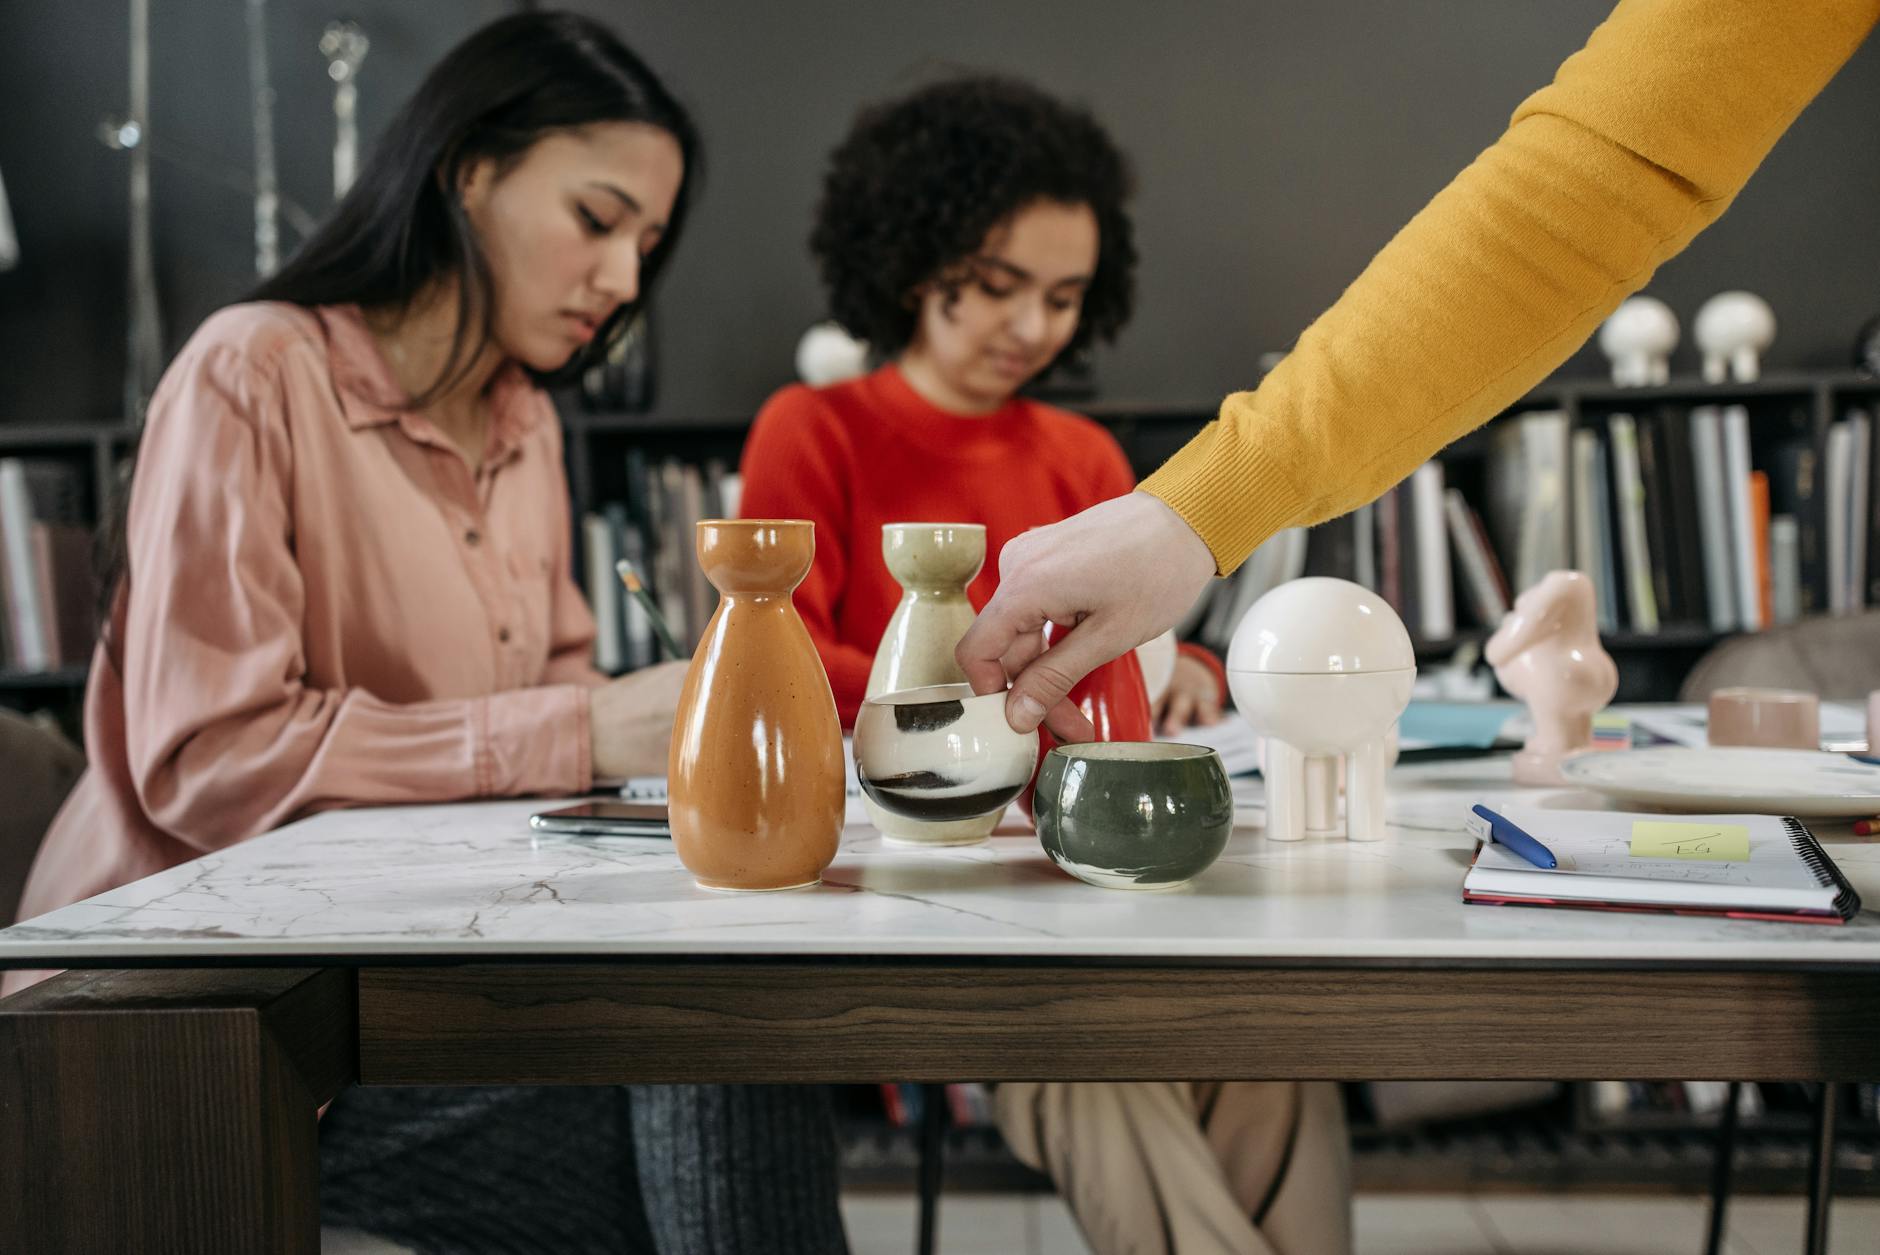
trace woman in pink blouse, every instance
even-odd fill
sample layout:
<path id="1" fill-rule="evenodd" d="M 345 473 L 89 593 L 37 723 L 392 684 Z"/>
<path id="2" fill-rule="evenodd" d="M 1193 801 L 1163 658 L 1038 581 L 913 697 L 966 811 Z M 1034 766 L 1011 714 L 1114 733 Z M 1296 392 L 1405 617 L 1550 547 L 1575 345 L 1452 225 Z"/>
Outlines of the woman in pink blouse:
<path id="1" fill-rule="evenodd" d="M 699 153 L 690 118 L 650 71 L 603 26 L 565 14 L 527 14 L 492 23 L 460 44 L 429 74 L 332 218 L 251 300 L 208 318 L 172 363 L 152 399 L 129 500 L 124 550 L 86 699 L 87 773 L 49 830 L 20 907 L 25 919 L 331 807 L 584 792 L 596 777 L 661 772 L 683 667 L 673 663 L 609 681 L 589 663 L 595 625 L 571 577 L 569 503 L 557 417 L 540 385 L 575 376 L 621 335 L 676 243 Z M 709 1091 L 348 1091 L 323 1122 L 327 1217 L 431 1250 L 646 1250 L 705 1249 L 697 1223 L 759 1224 L 770 1250 L 840 1248 L 826 1106 L 760 1087 L 732 1102 Z M 677 1177 L 635 1186 L 632 1130 L 662 1139 L 639 1171 L 710 1173 L 692 1154 L 709 1123 L 749 1119 L 740 1103 L 801 1129 L 762 1152 L 764 1182 L 740 1183 L 735 1217 L 690 1204 Z"/>

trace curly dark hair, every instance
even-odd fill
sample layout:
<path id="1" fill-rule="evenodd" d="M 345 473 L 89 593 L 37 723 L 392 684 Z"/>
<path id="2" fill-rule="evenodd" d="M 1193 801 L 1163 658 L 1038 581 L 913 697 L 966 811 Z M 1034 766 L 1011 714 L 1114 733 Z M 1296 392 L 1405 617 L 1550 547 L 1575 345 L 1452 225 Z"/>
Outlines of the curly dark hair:
<path id="1" fill-rule="evenodd" d="M 1131 221 L 1124 206 L 1133 186 L 1126 160 L 1094 117 L 1020 81 L 994 75 L 948 79 L 860 113 L 848 137 L 833 152 L 809 243 L 829 295 L 831 317 L 886 357 L 901 352 L 914 336 L 919 312 L 913 293 L 931 282 L 955 289 L 969 277 L 964 266 L 994 227 L 1038 200 L 1090 206 L 1099 227 L 1098 265 L 1083 298 L 1077 330 L 1059 359 L 1076 354 L 1097 339 L 1111 340 L 1131 316 L 1136 256 Z"/>

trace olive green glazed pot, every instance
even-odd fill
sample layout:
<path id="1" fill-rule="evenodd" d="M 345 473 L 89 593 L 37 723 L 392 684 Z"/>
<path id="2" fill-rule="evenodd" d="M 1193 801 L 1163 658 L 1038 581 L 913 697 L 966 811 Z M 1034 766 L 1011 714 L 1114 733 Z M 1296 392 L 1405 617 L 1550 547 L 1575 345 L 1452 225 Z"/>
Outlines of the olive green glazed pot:
<path id="1" fill-rule="evenodd" d="M 1220 755 L 1205 746 L 1146 742 L 1113 742 L 1056 746 L 1046 755 L 1038 776 L 1034 807 L 1037 831 L 1046 853 L 1061 869 L 1086 882 L 1104 888 L 1156 890 L 1181 887 L 1211 865 L 1224 850 L 1233 825 L 1233 797 Z"/>

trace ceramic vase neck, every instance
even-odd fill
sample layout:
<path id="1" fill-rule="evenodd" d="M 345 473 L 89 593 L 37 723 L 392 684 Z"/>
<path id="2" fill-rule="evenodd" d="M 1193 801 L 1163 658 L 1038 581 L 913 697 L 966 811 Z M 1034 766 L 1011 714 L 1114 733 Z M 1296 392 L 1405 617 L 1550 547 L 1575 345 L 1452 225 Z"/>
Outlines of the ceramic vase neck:
<path id="1" fill-rule="evenodd" d="M 905 599 L 932 600 L 957 600 L 966 598 L 966 590 L 963 585 L 951 583 L 910 583 L 903 581 L 901 585 Z"/>

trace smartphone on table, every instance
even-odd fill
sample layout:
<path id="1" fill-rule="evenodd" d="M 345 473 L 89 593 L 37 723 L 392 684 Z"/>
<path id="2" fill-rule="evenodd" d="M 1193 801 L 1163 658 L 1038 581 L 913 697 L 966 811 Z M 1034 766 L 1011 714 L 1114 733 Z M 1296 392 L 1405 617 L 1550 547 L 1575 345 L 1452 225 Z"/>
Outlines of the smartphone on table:
<path id="1" fill-rule="evenodd" d="M 542 832 L 592 836 L 626 836 L 671 838 L 668 806 L 663 803 L 615 801 L 607 800 L 586 802 L 560 809 L 535 814 L 530 817 L 530 828 Z"/>

